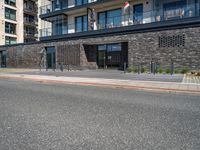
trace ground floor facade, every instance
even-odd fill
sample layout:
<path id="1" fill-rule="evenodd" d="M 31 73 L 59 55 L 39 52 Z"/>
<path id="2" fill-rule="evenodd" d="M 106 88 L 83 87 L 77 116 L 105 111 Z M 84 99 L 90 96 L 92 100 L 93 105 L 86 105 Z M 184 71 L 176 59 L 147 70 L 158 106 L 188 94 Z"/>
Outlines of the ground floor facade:
<path id="1" fill-rule="evenodd" d="M 10 46 L 0 46 L 0 66 L 2 67 L 33 68 L 45 68 L 68 69 L 70 68 L 75 69 L 88 69 L 109 68 L 122 69 L 125 67 L 136 67 L 140 65 L 148 70 L 152 68 L 152 63 L 154 63 L 160 68 L 165 69 L 170 68 L 172 64 L 174 68 L 180 69 L 187 68 L 191 70 L 200 70 L 200 27 L 190 27 L 192 28 L 172 29 L 168 30 L 148 31 L 137 33 L 116 34 L 92 37 L 72 39 L 66 39 L 50 41 L 42 41 L 30 44 L 21 44 Z"/>

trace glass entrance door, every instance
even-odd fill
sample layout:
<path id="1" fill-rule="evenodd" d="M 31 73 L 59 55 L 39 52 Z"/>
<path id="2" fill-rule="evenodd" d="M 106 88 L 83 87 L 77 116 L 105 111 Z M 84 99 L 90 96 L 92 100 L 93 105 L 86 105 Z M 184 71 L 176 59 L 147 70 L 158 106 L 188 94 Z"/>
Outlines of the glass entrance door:
<path id="1" fill-rule="evenodd" d="M 55 47 L 48 47 L 46 48 L 47 54 L 47 68 L 50 69 L 54 69 L 56 64 L 55 49 Z"/>
<path id="2" fill-rule="evenodd" d="M 119 68 L 121 64 L 121 43 L 115 43 L 117 44 L 112 44 L 98 45 L 97 50 L 97 59 L 98 67 L 101 68 Z"/>

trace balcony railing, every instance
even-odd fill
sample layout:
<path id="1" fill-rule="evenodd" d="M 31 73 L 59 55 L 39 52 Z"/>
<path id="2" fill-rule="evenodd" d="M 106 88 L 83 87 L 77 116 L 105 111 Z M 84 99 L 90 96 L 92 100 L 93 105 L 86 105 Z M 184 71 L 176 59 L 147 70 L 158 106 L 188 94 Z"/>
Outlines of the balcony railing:
<path id="1" fill-rule="evenodd" d="M 38 37 L 38 33 L 34 32 L 29 32 L 25 31 L 24 34 L 25 37 L 32 38 L 37 38 Z"/>
<path id="2" fill-rule="evenodd" d="M 130 26 L 146 24 L 154 23 L 165 22 L 172 20 L 179 20 L 187 18 L 198 17 L 200 16 L 200 9 L 198 9 L 193 5 L 192 4 L 193 8 L 188 6 L 184 8 L 179 9 L 175 9 L 168 11 L 161 9 L 154 10 L 135 15 L 131 14 L 132 15 L 124 15 L 107 18 L 105 19 L 107 20 L 97 20 L 99 21 L 93 23 L 89 22 L 84 23 L 68 24 L 68 26 L 60 26 L 57 28 L 45 28 L 40 30 L 40 37 L 54 36 L 57 35 L 71 34 L 81 32 L 85 32 L 97 30 L 107 29 L 123 27 Z M 62 22 L 61 19 L 57 21 Z M 64 22 L 67 20 L 62 21 Z M 77 28 L 78 30 L 75 29 Z"/>
<path id="3" fill-rule="evenodd" d="M 88 0 L 87 3 L 81 4 L 82 5 L 78 4 L 75 4 L 71 6 L 72 5 L 68 6 L 63 6 L 60 4 L 52 4 L 52 3 L 47 5 L 41 6 L 40 9 L 40 15 L 46 14 L 57 11 L 62 10 L 67 8 L 71 8 L 84 5 L 91 3 L 102 1 L 104 0 Z"/>
<path id="4" fill-rule="evenodd" d="M 34 26 L 38 24 L 38 21 L 34 19 L 32 19 L 24 18 L 24 23 Z"/>
<path id="5" fill-rule="evenodd" d="M 24 5 L 24 11 L 25 11 L 36 14 L 38 13 L 38 9 L 37 6 L 34 6 Z"/>

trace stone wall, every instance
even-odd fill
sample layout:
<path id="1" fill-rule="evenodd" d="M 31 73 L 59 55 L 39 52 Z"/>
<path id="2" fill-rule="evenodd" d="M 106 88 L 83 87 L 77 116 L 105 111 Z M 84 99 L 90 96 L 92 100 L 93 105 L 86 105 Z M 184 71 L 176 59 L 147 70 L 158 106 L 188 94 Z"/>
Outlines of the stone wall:
<path id="1" fill-rule="evenodd" d="M 115 36 L 109 36 L 93 38 L 89 38 L 74 40 L 69 40 L 57 42 L 47 42 L 43 43 L 41 42 L 33 44 L 27 45 L 23 45 L 4 47 L 0 46 L 0 50 L 8 50 L 7 66 L 10 67 L 38 68 L 40 59 L 40 51 L 48 46 L 55 46 L 57 50 L 58 50 L 60 45 L 69 45 L 64 48 L 68 49 L 74 45 L 77 45 L 70 50 L 75 49 L 79 51 L 79 54 L 76 53 L 77 57 L 79 57 L 79 61 L 76 65 L 80 68 L 86 68 L 95 69 L 97 68 L 96 57 L 96 44 L 103 44 L 123 42 L 128 43 L 128 67 L 135 66 L 141 64 L 148 69 L 150 66 L 150 62 L 153 61 L 157 62 L 162 68 L 169 68 L 172 61 L 174 62 L 175 68 L 181 68 L 200 69 L 200 27 L 195 28 L 190 28 L 171 30 L 130 34 Z M 160 38 L 164 38 L 165 45 L 166 46 L 160 46 Z M 177 39 L 183 43 L 177 45 L 176 40 L 177 36 L 179 38 L 184 36 L 184 39 Z M 57 68 L 59 64 L 59 50 L 57 53 Z M 168 39 L 167 42 L 165 39 Z"/>

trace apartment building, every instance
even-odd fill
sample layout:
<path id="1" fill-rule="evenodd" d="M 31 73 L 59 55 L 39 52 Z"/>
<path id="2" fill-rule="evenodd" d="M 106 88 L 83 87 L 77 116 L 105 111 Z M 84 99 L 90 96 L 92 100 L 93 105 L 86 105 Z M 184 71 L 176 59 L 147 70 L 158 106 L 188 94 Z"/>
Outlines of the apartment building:
<path id="1" fill-rule="evenodd" d="M 89 68 L 93 69 L 104 68 L 111 68 L 122 69 L 124 66 L 131 67 L 143 66 L 151 71 L 153 65 L 157 67 L 168 68 L 173 64 L 175 68 L 188 68 L 192 70 L 200 69 L 200 19 L 200 0 L 116 0 L 45 0 L 40 5 L 40 41 L 29 45 L 24 44 L 8 47 L 0 47 L 0 50 L 16 51 L 23 46 L 23 61 L 9 59 L 8 64 L 15 67 L 30 67 L 37 68 L 41 66 L 48 68 L 65 68 L 69 67 L 78 68 Z M 9 53 L 7 57 L 12 58 L 14 54 Z M 27 57 L 31 58 L 27 60 Z"/>
<path id="2" fill-rule="evenodd" d="M 23 15 L 24 21 L 24 43 L 32 42 L 36 42 L 34 41 L 38 40 L 38 0 L 23 0 L 23 11 L 24 17 Z"/>
<path id="3" fill-rule="evenodd" d="M 0 5 L 1 6 L 0 17 L 1 24 L 0 25 L 0 45 L 10 45 L 19 43 L 23 43 L 36 41 L 38 37 L 37 34 L 37 20 L 38 16 L 37 1 L 35 0 L 1 0 Z"/>

